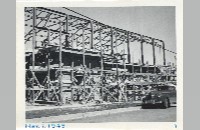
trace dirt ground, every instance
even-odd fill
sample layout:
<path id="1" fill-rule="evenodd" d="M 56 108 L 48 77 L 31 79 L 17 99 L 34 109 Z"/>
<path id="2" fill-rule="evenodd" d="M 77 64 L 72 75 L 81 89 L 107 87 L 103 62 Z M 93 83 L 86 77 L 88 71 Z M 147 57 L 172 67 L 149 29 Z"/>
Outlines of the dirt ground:
<path id="1" fill-rule="evenodd" d="M 176 120 L 176 107 L 170 107 L 172 108 L 164 109 L 142 109 L 138 111 L 129 112 L 125 112 L 116 114 L 112 114 L 104 116 L 92 117 L 67 121 L 62 121 L 62 123 L 95 123 L 112 122 L 175 122 Z"/>

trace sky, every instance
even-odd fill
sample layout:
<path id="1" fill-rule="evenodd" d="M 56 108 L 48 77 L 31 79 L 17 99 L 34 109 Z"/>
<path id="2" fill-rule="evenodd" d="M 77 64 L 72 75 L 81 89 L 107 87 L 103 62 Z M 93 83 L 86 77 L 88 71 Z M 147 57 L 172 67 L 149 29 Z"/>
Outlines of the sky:
<path id="1" fill-rule="evenodd" d="M 176 44 L 175 21 L 175 7 L 171 6 L 138 6 L 134 7 L 72 7 L 68 8 L 71 9 L 86 16 L 108 25 L 126 30 L 137 33 L 156 38 L 164 41 L 166 49 L 176 52 Z M 140 58 L 140 44 L 138 43 L 134 43 L 134 45 L 131 45 L 131 54 L 134 55 L 131 60 L 134 62 L 138 62 Z M 148 62 L 150 64 L 154 63 L 153 62 L 152 53 L 152 48 L 149 44 L 144 47 L 144 62 Z M 156 48 L 156 60 L 157 64 L 162 64 L 163 62 L 162 54 L 162 50 Z M 174 54 L 172 54 L 168 52 L 166 52 L 166 57 L 167 63 L 170 62 L 174 63 L 175 61 Z M 62 8 L 51 8 L 68 14 L 77 15 Z"/>

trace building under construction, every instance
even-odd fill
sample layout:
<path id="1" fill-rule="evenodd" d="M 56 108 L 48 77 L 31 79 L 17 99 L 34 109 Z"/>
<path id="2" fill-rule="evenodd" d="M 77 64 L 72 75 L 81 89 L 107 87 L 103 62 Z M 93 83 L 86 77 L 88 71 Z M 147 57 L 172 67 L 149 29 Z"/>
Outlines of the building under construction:
<path id="1" fill-rule="evenodd" d="M 145 92 L 157 86 L 165 84 L 171 84 L 176 85 L 176 65 L 167 65 L 165 52 L 169 52 L 176 56 L 176 53 L 166 49 L 164 41 L 159 39 L 125 30 L 107 25 L 82 15 L 67 8 L 62 8 L 80 15 L 80 17 L 61 12 L 47 8 L 37 7 L 27 7 L 25 10 L 25 37 L 26 85 L 26 102 L 33 103 L 51 103 L 57 105 L 79 103 L 88 103 L 93 102 L 97 103 L 106 102 L 132 102 L 140 99 Z M 136 42 L 140 42 L 141 60 L 137 63 L 130 60 L 133 59 L 130 45 Z M 152 46 L 152 50 L 153 64 L 151 65 L 144 63 L 144 47 L 148 44 Z M 156 57 L 155 48 L 162 48 L 163 65 L 161 66 L 156 64 Z"/>

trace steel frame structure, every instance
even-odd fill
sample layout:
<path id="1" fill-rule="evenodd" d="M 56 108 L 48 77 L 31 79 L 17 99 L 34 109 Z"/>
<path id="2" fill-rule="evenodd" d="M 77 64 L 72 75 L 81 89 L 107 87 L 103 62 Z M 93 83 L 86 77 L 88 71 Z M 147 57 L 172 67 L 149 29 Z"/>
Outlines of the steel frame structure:
<path id="1" fill-rule="evenodd" d="M 110 26 L 89 18 L 85 18 L 79 17 L 56 11 L 51 9 L 39 7 L 26 7 L 25 10 L 25 44 L 29 49 L 32 48 L 32 50 L 26 52 L 27 55 L 31 55 L 30 59 L 31 61 L 27 70 L 29 76 L 27 76 L 29 81 L 31 82 L 27 90 L 28 96 L 34 103 L 39 97 L 50 102 L 56 102 L 60 104 L 64 102 L 62 91 L 63 87 L 62 79 L 64 71 L 70 71 L 71 81 L 73 78 L 73 71 L 70 70 L 63 66 L 63 52 L 67 52 L 71 50 L 78 54 L 81 54 L 83 59 L 82 65 L 84 69 L 83 74 L 83 91 L 85 91 L 83 95 L 86 94 L 85 87 L 86 69 L 92 67 L 86 65 L 86 55 L 93 55 L 101 57 L 101 75 L 103 75 L 104 67 L 103 62 L 109 62 L 116 63 L 117 67 L 121 62 L 126 70 L 126 64 L 132 64 L 134 69 L 134 63 L 131 63 L 130 43 L 131 44 L 136 41 L 140 42 L 141 56 L 141 67 L 145 65 L 144 60 L 144 44 L 148 44 L 152 45 L 153 56 L 153 65 L 155 69 L 156 64 L 156 60 L 155 47 L 161 48 L 163 52 L 163 65 L 166 66 L 166 57 L 165 52 L 167 51 L 176 54 L 176 53 L 166 49 L 164 41 L 151 37 Z M 40 65 L 36 65 L 36 61 L 37 57 L 44 57 L 47 59 L 46 64 L 47 68 L 45 70 L 39 69 L 35 66 L 42 66 Z M 59 63 L 57 68 L 52 68 L 51 60 L 50 56 L 52 51 L 59 53 L 58 59 Z M 46 77 L 42 84 L 38 81 L 38 77 L 34 74 L 38 71 L 43 71 L 47 72 Z M 57 71 L 57 77 L 58 81 L 56 85 L 52 85 L 51 78 L 51 70 L 54 69 Z M 74 62 L 71 63 L 71 68 L 74 69 Z M 124 48 L 119 52 L 119 48 Z M 38 52 L 42 52 L 39 56 L 38 56 Z M 125 54 L 125 48 L 128 51 Z M 87 97 L 86 101 L 90 99 Z M 49 98 L 51 94 L 51 99 Z"/>

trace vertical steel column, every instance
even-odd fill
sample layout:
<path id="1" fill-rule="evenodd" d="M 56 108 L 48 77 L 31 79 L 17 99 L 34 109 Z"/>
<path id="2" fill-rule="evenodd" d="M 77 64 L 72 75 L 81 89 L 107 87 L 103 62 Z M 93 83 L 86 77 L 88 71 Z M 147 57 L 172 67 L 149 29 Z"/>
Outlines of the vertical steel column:
<path id="1" fill-rule="evenodd" d="M 124 71 L 126 69 L 125 56 L 125 43 L 127 42 L 123 42 L 123 61 Z M 126 41 L 125 38 L 124 41 Z"/>
<path id="2" fill-rule="evenodd" d="M 153 61 L 154 69 L 154 73 L 156 73 L 156 66 L 155 68 L 156 64 L 156 60 L 155 49 L 155 41 L 153 37 L 152 39 L 152 45 L 153 57 Z"/>
<path id="3" fill-rule="evenodd" d="M 47 93 L 47 97 L 49 98 L 50 84 L 50 51 L 48 48 L 47 61 L 48 59 L 47 64 L 47 72 L 48 70 L 47 74 L 48 80 L 47 78 L 48 82 L 48 86 L 47 84 L 48 88 Z M 50 44 L 50 30 L 48 30 L 48 35 L 47 33 L 48 37 L 48 39 L 47 48 Z"/>
<path id="4" fill-rule="evenodd" d="M 131 59 L 130 50 L 130 41 L 129 32 L 127 32 L 127 48 L 128 56 L 127 54 L 128 62 L 129 63 L 131 63 Z"/>
<path id="5" fill-rule="evenodd" d="M 82 32 L 82 37 L 83 51 L 83 66 L 85 67 L 86 64 L 85 59 L 85 43 L 84 38 L 85 40 L 84 36 L 85 30 L 83 27 Z"/>
<path id="6" fill-rule="evenodd" d="M 142 73 L 142 67 L 144 64 L 144 55 L 143 42 L 143 37 L 145 36 L 141 35 L 140 40 L 141 40 L 140 44 L 141 42 L 141 60 L 140 69 L 140 73 Z"/>
<path id="7" fill-rule="evenodd" d="M 71 74 L 71 80 L 72 82 L 73 83 L 74 80 L 75 83 L 74 76 L 74 61 L 72 61 L 71 66 L 72 67 Z M 71 85 L 71 102 L 75 101 L 73 99 L 73 94 L 74 94 L 73 90 L 73 86 L 72 85 L 74 84 L 72 84 Z"/>
<path id="8" fill-rule="evenodd" d="M 62 37 L 61 39 L 62 35 L 61 32 L 62 34 L 62 23 L 60 20 L 60 25 L 59 40 L 59 78 L 60 92 L 60 102 L 62 105 L 63 101 L 63 95 L 62 80 L 62 68 L 61 70 L 62 66 Z"/>
<path id="9" fill-rule="evenodd" d="M 132 73 L 134 73 L 134 63 L 132 63 Z"/>
<path id="10" fill-rule="evenodd" d="M 119 73 L 118 70 L 119 72 L 118 66 L 119 68 L 118 64 L 118 60 L 114 60 L 117 61 L 116 64 L 116 79 L 118 80 Z"/>
<path id="11" fill-rule="evenodd" d="M 101 29 L 99 29 L 99 37 L 101 48 L 101 76 L 103 76 L 103 68 L 104 70 L 103 61 L 103 53 L 102 40 L 101 33 Z"/>
<path id="12" fill-rule="evenodd" d="M 132 64 L 132 72 L 133 74 L 135 70 L 134 69 L 134 53 L 132 53 L 131 59 L 133 60 L 130 60 Z M 134 40 L 133 43 L 135 40 L 134 38 Z"/>
<path id="13" fill-rule="evenodd" d="M 145 66 L 147 67 L 146 72 L 147 73 L 149 73 L 149 65 L 148 61 L 146 61 Z"/>
<path id="14" fill-rule="evenodd" d="M 35 63 L 35 51 L 36 37 L 36 26 L 35 28 L 36 24 L 36 9 L 37 8 L 33 7 L 33 31 L 32 44 L 32 69 L 34 73 Z"/>
<path id="15" fill-rule="evenodd" d="M 125 56 L 124 54 L 123 59 L 124 71 L 126 69 Z"/>
<path id="16" fill-rule="evenodd" d="M 113 28 L 111 26 L 110 30 L 111 36 L 111 55 L 114 54 L 113 47 L 114 49 L 113 44 Z"/>
<path id="17" fill-rule="evenodd" d="M 99 36 L 99 40 L 101 47 L 101 53 L 100 54 L 101 58 L 100 56 L 101 60 L 101 75 L 102 81 L 101 79 L 102 83 L 101 81 L 102 85 L 101 86 L 101 92 L 100 90 L 101 93 L 100 94 L 103 100 L 103 91 L 104 87 L 103 76 L 104 65 L 103 64 L 103 50 L 102 41 L 101 30 L 102 32 L 101 27 L 100 28 L 98 24 Z"/>
<path id="18" fill-rule="evenodd" d="M 72 69 L 71 74 L 71 80 L 73 80 L 74 74 L 74 70 L 73 72 L 74 68 L 74 61 L 72 61 L 71 65 Z"/>
<path id="19" fill-rule="evenodd" d="M 71 37 L 72 41 L 72 45 L 73 49 L 75 44 L 77 49 L 77 44 L 75 40 L 75 35 L 72 34 L 72 39 Z"/>
<path id="20" fill-rule="evenodd" d="M 83 72 L 83 90 L 84 90 L 84 92 L 83 92 L 83 101 L 85 101 L 85 90 L 87 90 L 85 89 L 85 77 L 86 77 L 85 71 L 86 71 L 86 61 L 85 61 L 85 43 L 84 40 L 86 39 L 84 38 L 85 28 L 83 27 L 83 29 L 82 29 L 82 44 L 83 44 L 83 68 L 84 68 L 84 72 Z M 84 25 L 83 25 L 84 26 Z"/>
<path id="21" fill-rule="evenodd" d="M 152 44 L 153 56 L 153 63 L 154 67 L 156 64 L 156 60 L 155 49 L 155 45 L 154 38 L 152 38 Z"/>
<path id="22" fill-rule="evenodd" d="M 35 27 L 37 23 L 35 22 L 37 22 L 36 19 L 36 12 L 37 14 L 36 9 L 37 8 L 33 7 L 33 30 L 32 45 L 32 73 L 33 71 L 32 75 L 33 73 L 32 82 L 32 89 L 33 87 L 32 94 L 32 100 L 34 104 L 35 100 L 34 102 L 35 97 L 34 88 L 34 84 L 35 78 L 34 80 L 35 70 L 35 51 L 36 37 L 36 27 Z"/>
<path id="23" fill-rule="evenodd" d="M 69 37 L 68 33 L 69 27 L 68 21 L 69 17 L 70 16 L 66 15 L 66 19 L 65 26 L 67 27 L 65 27 L 67 35 L 66 33 L 65 37 L 66 43 L 65 47 L 69 47 L 69 41 L 68 37 Z"/>
<path id="24" fill-rule="evenodd" d="M 143 42 L 143 37 L 145 36 L 141 35 L 141 40 L 140 38 L 141 42 L 141 64 L 144 65 L 144 55 Z"/>
<path id="25" fill-rule="evenodd" d="M 93 38 L 94 40 L 93 36 L 94 32 L 93 25 L 93 21 L 90 20 L 91 31 L 90 44 L 90 49 L 93 49 Z M 91 65 L 92 66 L 90 62 L 89 64 L 89 68 L 91 69 Z"/>
<path id="26" fill-rule="evenodd" d="M 165 49 L 165 45 L 164 41 L 160 41 L 162 42 L 163 56 L 163 65 L 166 65 L 166 60 Z"/>
<path id="27" fill-rule="evenodd" d="M 140 69 L 140 73 L 144 72 L 142 71 L 143 69 L 142 70 L 143 64 L 142 66 L 141 60 L 139 65 Z"/>
<path id="28" fill-rule="evenodd" d="M 90 21 L 91 31 L 90 46 L 90 49 L 93 49 L 93 40 L 94 40 L 93 36 L 94 32 L 93 25 L 93 21 Z"/>

